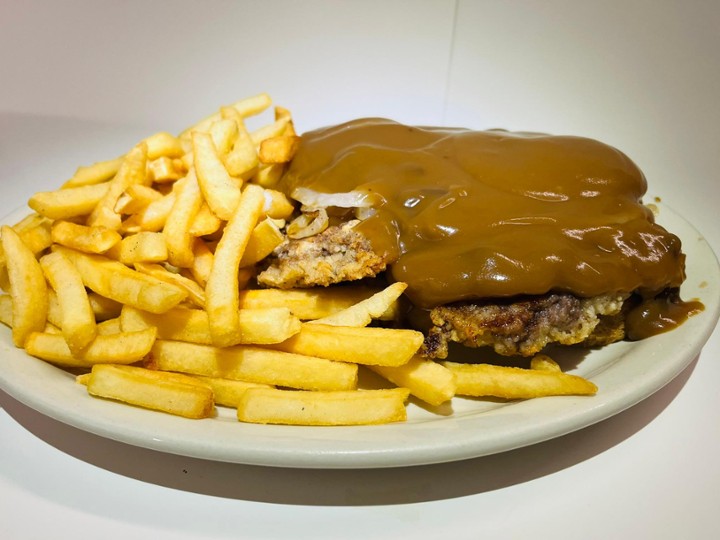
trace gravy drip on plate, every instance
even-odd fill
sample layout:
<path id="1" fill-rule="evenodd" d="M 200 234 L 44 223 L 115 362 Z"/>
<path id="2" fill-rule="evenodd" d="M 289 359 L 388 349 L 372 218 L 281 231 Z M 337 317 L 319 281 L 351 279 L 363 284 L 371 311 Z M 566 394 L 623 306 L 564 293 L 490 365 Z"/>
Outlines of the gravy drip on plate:
<path id="1" fill-rule="evenodd" d="M 280 185 L 290 196 L 298 186 L 322 193 L 363 192 L 371 202 L 376 212 L 359 225 L 376 250 L 386 254 L 392 279 L 409 283 L 406 293 L 415 306 L 427 308 L 458 301 L 543 294 L 554 291 L 589 297 L 610 292 L 638 292 L 643 299 L 651 299 L 662 291 L 679 287 L 684 279 L 684 257 L 679 239 L 654 222 L 653 213 L 641 202 L 648 186 L 643 173 L 625 154 L 610 146 L 588 138 L 527 133 L 406 126 L 386 119 L 368 118 L 303 134 L 300 147 Z M 683 305 L 678 301 L 665 304 Z"/>

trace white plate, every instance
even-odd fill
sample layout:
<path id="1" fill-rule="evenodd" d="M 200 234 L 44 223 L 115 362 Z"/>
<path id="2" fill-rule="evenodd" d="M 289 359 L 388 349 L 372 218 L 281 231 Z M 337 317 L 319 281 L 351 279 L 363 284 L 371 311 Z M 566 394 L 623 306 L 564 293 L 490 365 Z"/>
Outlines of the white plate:
<path id="1" fill-rule="evenodd" d="M 700 298 L 706 306 L 705 312 L 693 317 L 678 329 L 640 342 L 621 342 L 590 353 L 575 350 L 558 353 L 559 360 L 573 372 L 592 379 L 599 387 L 599 393 L 592 397 L 556 397 L 506 403 L 457 398 L 453 399 L 452 414 L 436 414 L 411 403 L 407 423 L 364 427 L 308 427 L 252 425 L 237 423 L 232 410 L 220 408 L 217 418 L 193 421 L 89 397 L 83 387 L 74 383 L 70 374 L 27 355 L 13 346 L 8 328 L 0 328 L 0 387 L 18 400 L 48 416 L 81 429 L 122 442 L 170 453 L 221 461 L 272 466 L 319 468 L 369 468 L 429 464 L 482 456 L 509 450 L 554 438 L 610 417 L 644 399 L 672 380 L 696 357 L 715 327 L 720 310 L 720 268 L 710 246 L 690 224 L 663 206 L 658 220 L 682 239 L 687 258 L 688 278 L 682 289 L 684 299 Z M 24 213 L 6 218 L 11 223 Z"/>

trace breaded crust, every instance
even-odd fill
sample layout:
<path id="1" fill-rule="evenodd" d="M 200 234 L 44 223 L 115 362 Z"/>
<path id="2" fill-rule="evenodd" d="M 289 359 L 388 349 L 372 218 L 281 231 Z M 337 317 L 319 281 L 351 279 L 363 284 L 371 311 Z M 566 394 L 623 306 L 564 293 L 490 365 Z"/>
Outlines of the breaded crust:
<path id="1" fill-rule="evenodd" d="M 579 298 L 569 294 L 548 294 L 510 303 L 461 303 L 437 307 L 431 310 L 430 316 L 433 326 L 429 329 L 422 352 L 425 356 L 433 358 L 446 358 L 448 353 L 448 342 L 457 342 L 469 347 L 491 346 L 499 354 L 507 356 L 515 355 L 532 356 L 551 343 L 566 345 L 585 343 L 590 346 L 597 346 L 620 340 L 624 338 L 622 307 L 628 295 L 616 294 L 603 295 L 590 298 Z"/>
<path id="2" fill-rule="evenodd" d="M 331 226 L 321 233 L 307 238 L 287 240 L 277 248 L 272 256 L 268 258 L 267 266 L 257 277 L 259 283 L 265 286 L 284 289 L 293 288 L 304 288 L 316 286 L 326 286 L 346 281 L 353 281 L 375 276 L 386 269 L 387 263 L 382 257 L 374 252 L 368 239 L 363 235 L 355 231 L 354 227 L 359 221 L 350 221 L 338 226 Z"/>

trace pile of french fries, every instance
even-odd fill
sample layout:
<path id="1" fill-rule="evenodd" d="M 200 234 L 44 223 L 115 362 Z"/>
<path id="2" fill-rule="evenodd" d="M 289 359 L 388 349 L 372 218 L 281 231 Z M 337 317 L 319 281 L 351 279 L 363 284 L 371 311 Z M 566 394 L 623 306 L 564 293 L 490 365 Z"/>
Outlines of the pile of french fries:
<path id="1" fill-rule="evenodd" d="M 226 107 L 176 136 L 163 132 L 147 137 L 121 157 L 81 168 L 57 190 L 35 194 L 28 203 L 34 212 L 13 226 L 2 226 L 0 258 L 0 320 L 12 329 L 12 342 L 32 356 L 79 373 L 76 379 L 91 395 L 190 418 L 212 418 L 217 406 L 234 407 L 241 422 L 313 425 L 357 425 L 404 421 L 409 394 L 434 407 L 458 395 L 491 396 L 514 399 L 563 394 L 594 394 L 597 388 L 585 379 L 565 373 L 548 357 L 535 357 L 529 369 L 430 361 L 417 354 L 424 336 L 415 330 L 369 326 L 372 321 L 392 319 L 406 284 L 395 283 L 380 291 L 362 285 L 303 290 L 250 289 L 256 265 L 284 241 L 283 230 L 296 208 L 284 194 L 273 189 L 300 142 L 288 110 L 276 106 L 273 121 L 251 133 L 245 120 L 272 107 L 271 99 L 264 93 Z M 387 388 L 358 389 L 358 369 L 369 369 L 388 381 Z"/>

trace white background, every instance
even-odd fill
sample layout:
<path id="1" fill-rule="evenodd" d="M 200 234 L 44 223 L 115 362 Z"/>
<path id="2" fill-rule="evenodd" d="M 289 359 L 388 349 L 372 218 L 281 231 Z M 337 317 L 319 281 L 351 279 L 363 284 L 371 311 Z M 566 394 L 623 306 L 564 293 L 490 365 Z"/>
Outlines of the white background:
<path id="1" fill-rule="evenodd" d="M 718 217 L 720 154 L 720 3 L 709 1 L 380 1 L 267 1 L 0 1 L 0 205 L 5 215 L 23 204 L 34 191 L 54 188 L 79 166 L 121 154 L 141 137 L 159 130 L 178 131 L 226 103 L 264 91 L 293 111 L 298 129 L 304 130 L 361 116 L 385 116 L 409 123 L 511 128 L 591 136 L 623 149 L 646 171 L 650 197 L 657 196 L 691 221 L 720 253 Z M 2 538 L 271 538 L 495 538 L 709 538 L 715 536 L 720 482 L 720 391 L 720 339 L 717 330 L 698 359 L 673 382 L 649 399 L 610 420 L 556 440 L 495 456 L 446 465 L 375 471 L 310 471 L 230 465 L 161 454 L 105 440 L 49 420 L 0 392 L 0 532 Z"/>

